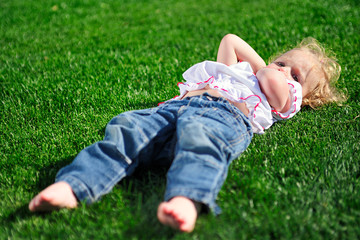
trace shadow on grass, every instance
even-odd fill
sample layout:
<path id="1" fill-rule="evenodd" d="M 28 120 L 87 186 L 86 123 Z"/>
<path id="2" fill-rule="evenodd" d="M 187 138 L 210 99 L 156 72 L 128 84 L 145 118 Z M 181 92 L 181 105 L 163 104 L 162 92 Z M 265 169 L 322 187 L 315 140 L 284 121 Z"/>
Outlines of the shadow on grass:
<path id="1" fill-rule="evenodd" d="M 28 204 L 25 204 L 18 208 L 17 208 L 7 216 L 1 219 L 1 220 L 0 224 L 5 227 L 6 226 L 10 226 L 19 219 L 24 220 L 26 220 L 32 217 L 33 215 L 34 214 L 30 212 L 28 208 Z"/>
<path id="2" fill-rule="evenodd" d="M 167 167 L 162 166 L 147 168 L 143 166 L 139 168 L 132 176 L 124 179 L 116 186 L 112 192 L 105 196 L 101 202 L 90 206 L 81 205 L 78 209 L 70 212 L 66 210 L 59 211 L 52 214 L 42 213 L 31 213 L 28 209 L 28 205 L 26 204 L 9 212 L 3 219 L 2 225 L 6 226 L 10 229 L 15 225 L 24 221 L 36 228 L 40 228 L 43 223 L 60 225 L 69 222 L 76 222 L 78 231 L 84 232 L 91 237 L 94 228 L 92 226 L 105 229 L 119 229 L 111 231 L 114 237 L 124 237 L 132 239 L 172 239 L 177 233 L 177 232 L 160 224 L 157 219 L 157 210 L 158 204 L 162 201 L 165 188 Z M 73 161 L 76 155 L 73 155 L 44 166 L 38 172 L 39 178 L 32 189 L 36 194 L 54 182 L 56 174 L 59 170 Z M 99 129 L 99 134 L 104 135 L 105 128 Z M 55 233 L 51 232 L 45 233 L 50 235 Z M 54 226 L 54 231 L 59 230 Z M 83 221 L 85 217 L 87 220 Z"/>
<path id="3" fill-rule="evenodd" d="M 1 225 L 10 229 L 22 222 L 27 222 L 35 228 L 41 228 L 41 223 L 47 222 L 47 224 L 60 224 L 70 222 L 76 222 L 78 230 L 86 232 L 85 236 L 92 234 L 94 224 L 99 227 L 104 229 L 113 228 L 118 230 L 113 231 L 113 237 L 125 237 L 131 239 L 170 239 L 179 233 L 162 225 L 158 222 L 156 213 L 158 205 L 163 199 L 164 190 L 165 188 L 167 167 L 159 168 L 140 168 L 131 176 L 124 179 L 114 187 L 113 191 L 105 196 L 100 202 L 88 207 L 82 203 L 77 210 L 63 210 L 51 213 L 33 213 L 29 211 L 27 203 L 13 210 L 1 220 Z M 71 163 L 75 156 L 71 156 L 43 167 L 39 172 L 40 177 L 38 182 L 34 187 L 34 191 L 39 192 L 53 182 L 57 172 L 63 167 Z M 124 224 L 127 226 L 122 229 L 118 228 Z M 46 230 L 45 230 L 45 234 L 54 234 Z M 56 228 L 52 231 L 58 231 Z M 114 218 L 119 220 L 113 221 Z M 69 232 L 70 235 L 74 233 Z"/>
<path id="4" fill-rule="evenodd" d="M 56 162 L 54 162 L 40 169 L 39 174 L 39 181 L 36 183 L 34 188 L 35 192 L 39 192 L 54 182 L 55 177 L 58 170 L 63 167 L 70 163 L 75 157 L 76 156 L 71 156 Z M 33 213 L 29 211 L 28 207 L 28 203 L 25 204 L 21 206 L 22 207 L 17 208 L 6 217 L 5 217 L 1 220 L 5 221 L 0 224 L 3 225 L 10 225 L 16 221 L 20 220 L 18 219 L 25 220 L 35 216 L 33 215 L 44 216 L 47 214 L 45 213 Z"/>
<path id="5" fill-rule="evenodd" d="M 72 162 L 76 156 L 77 155 L 73 155 L 63 159 L 59 161 L 53 162 L 39 170 L 39 180 L 36 185 L 36 190 L 39 191 L 43 190 L 45 188 L 51 184 L 54 183 L 56 175 L 59 170 Z"/>
<path id="6" fill-rule="evenodd" d="M 163 201 L 163 197 L 166 181 L 166 176 L 167 168 L 156 169 L 152 168 L 150 169 L 143 169 L 137 172 L 132 176 L 119 183 L 117 186 L 127 192 L 124 195 L 128 201 L 132 202 L 129 207 L 132 211 L 132 214 L 139 216 L 138 221 L 134 225 L 123 232 L 124 236 L 130 239 L 136 238 L 141 239 L 172 239 L 178 232 L 168 227 L 161 225 L 157 218 L 157 208 L 160 202 Z"/>

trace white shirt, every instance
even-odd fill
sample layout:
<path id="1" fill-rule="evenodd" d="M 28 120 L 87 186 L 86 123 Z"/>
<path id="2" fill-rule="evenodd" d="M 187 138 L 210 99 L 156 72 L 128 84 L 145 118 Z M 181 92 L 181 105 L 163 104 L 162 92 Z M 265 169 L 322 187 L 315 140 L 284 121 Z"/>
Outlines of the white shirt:
<path id="1" fill-rule="evenodd" d="M 285 113 L 279 113 L 269 105 L 265 95 L 261 91 L 258 80 L 253 72 L 251 65 L 247 62 L 241 62 L 228 66 L 218 62 L 208 61 L 204 61 L 193 66 L 183 73 L 183 78 L 187 81 L 178 84 L 180 91 L 180 96 L 175 97 L 173 100 L 180 99 L 185 95 L 187 91 L 199 90 L 204 88 L 207 84 L 211 88 L 219 91 L 223 97 L 235 102 L 245 102 L 249 112 L 248 116 L 251 122 L 254 133 L 263 134 L 265 129 L 268 129 L 275 121 L 291 118 L 300 110 L 302 99 L 302 90 L 301 86 L 298 82 L 287 80 L 289 88 L 289 95 L 291 99 L 291 108 Z"/>

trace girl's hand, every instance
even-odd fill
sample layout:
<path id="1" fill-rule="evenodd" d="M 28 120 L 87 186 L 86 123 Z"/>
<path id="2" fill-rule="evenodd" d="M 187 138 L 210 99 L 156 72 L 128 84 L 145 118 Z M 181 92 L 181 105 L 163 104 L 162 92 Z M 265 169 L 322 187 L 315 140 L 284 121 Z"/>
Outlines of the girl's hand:
<path id="1" fill-rule="evenodd" d="M 272 68 L 261 68 L 256 74 L 257 79 L 258 77 L 259 84 L 262 91 L 265 95 L 269 103 L 276 111 L 281 112 L 287 112 L 290 108 L 290 101 L 288 84 L 285 75 L 281 72 Z"/>

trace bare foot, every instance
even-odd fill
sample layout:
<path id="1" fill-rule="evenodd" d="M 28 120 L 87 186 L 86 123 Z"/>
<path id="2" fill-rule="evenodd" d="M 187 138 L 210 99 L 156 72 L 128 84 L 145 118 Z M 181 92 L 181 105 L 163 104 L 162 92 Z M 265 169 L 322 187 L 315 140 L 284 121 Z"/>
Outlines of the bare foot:
<path id="1" fill-rule="evenodd" d="M 38 195 L 33 198 L 29 204 L 29 210 L 33 212 L 37 212 L 57 210 L 61 208 L 73 208 L 77 207 L 77 200 L 69 184 L 65 182 L 58 182 L 49 186 L 38 194 Z"/>
<path id="2" fill-rule="evenodd" d="M 181 196 L 176 196 L 167 202 L 163 202 L 159 205 L 157 215 L 160 222 L 173 228 L 185 232 L 190 232 L 194 229 L 198 213 L 198 209 L 200 208 L 200 204 L 195 202 L 188 198 Z"/>

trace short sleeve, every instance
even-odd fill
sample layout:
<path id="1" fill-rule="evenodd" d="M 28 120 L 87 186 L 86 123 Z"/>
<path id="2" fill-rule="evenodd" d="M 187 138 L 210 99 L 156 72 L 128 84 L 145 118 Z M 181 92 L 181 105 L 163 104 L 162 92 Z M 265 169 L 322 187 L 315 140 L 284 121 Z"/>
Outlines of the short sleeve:
<path id="1" fill-rule="evenodd" d="M 302 88 L 299 82 L 287 80 L 288 85 L 289 89 L 289 96 L 291 100 L 291 104 L 290 108 L 287 112 L 283 113 L 278 112 L 274 109 L 272 107 L 272 113 L 275 120 L 284 120 L 293 117 L 299 110 L 300 112 L 302 101 Z"/>

